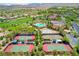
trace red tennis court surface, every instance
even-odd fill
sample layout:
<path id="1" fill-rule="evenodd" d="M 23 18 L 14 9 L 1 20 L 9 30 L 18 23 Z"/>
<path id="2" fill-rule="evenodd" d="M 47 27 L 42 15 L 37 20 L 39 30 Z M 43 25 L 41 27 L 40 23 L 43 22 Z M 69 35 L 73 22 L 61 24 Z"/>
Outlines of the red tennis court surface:
<path id="1" fill-rule="evenodd" d="M 69 45 L 61 44 L 44 44 L 43 46 L 43 50 L 46 52 L 59 51 L 64 51 L 71 52 L 72 50 L 70 46 Z"/>
<path id="2" fill-rule="evenodd" d="M 31 52 L 32 52 L 33 48 L 34 50 L 34 45 L 30 44 L 29 45 L 25 44 L 19 44 L 13 45 L 15 44 L 11 44 L 7 46 L 4 50 L 4 52 L 28 52 L 26 51 Z"/>

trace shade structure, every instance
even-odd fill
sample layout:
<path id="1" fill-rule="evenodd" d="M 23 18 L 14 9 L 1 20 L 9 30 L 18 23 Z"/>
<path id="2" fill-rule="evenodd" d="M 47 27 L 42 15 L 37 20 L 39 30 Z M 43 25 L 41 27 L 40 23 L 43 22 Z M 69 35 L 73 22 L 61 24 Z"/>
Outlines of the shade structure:
<path id="1" fill-rule="evenodd" d="M 17 44 L 18 42 L 18 41 L 14 39 L 12 42 L 13 44 Z"/>
<path id="2" fill-rule="evenodd" d="M 63 41 L 60 39 L 53 39 L 52 41 L 55 43 L 59 43 Z"/>

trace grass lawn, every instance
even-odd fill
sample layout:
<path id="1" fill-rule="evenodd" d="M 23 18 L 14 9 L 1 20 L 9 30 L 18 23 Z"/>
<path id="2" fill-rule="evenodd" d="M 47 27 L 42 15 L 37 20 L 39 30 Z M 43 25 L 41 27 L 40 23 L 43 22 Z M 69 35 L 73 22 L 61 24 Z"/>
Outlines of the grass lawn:
<path id="1" fill-rule="evenodd" d="M 25 17 L 20 18 L 15 20 L 8 20 L 5 22 L 0 23 L 0 27 L 3 28 L 7 29 L 16 30 L 16 28 L 19 28 L 23 26 L 27 26 L 29 24 L 27 23 L 32 23 L 32 18 L 30 17 L 25 18 L 27 17 Z"/>

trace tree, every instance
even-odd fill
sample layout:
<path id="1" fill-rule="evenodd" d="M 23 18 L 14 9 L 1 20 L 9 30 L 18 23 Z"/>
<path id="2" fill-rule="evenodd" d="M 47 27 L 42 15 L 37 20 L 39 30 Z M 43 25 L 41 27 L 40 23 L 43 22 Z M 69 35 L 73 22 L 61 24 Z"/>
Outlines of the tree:
<path id="1" fill-rule="evenodd" d="M 58 30 L 62 36 L 65 36 L 65 33 L 63 28 L 58 28 Z"/>
<path id="2" fill-rule="evenodd" d="M 67 43 L 69 43 L 70 42 L 68 38 L 67 38 L 65 35 L 63 39 L 65 39 L 63 41 Z"/>
<path id="3" fill-rule="evenodd" d="M 27 27 L 26 31 L 29 33 L 30 33 L 34 32 L 35 28 L 31 26 Z"/>
<path id="4" fill-rule="evenodd" d="M 1 51 L 2 46 L 0 43 L 0 49 Z"/>
<path id="5" fill-rule="evenodd" d="M 66 52 L 64 52 L 63 56 L 68 56 L 68 53 Z"/>
<path id="6" fill-rule="evenodd" d="M 76 48 L 73 48 L 72 56 L 78 56 L 78 54 Z"/>
<path id="7" fill-rule="evenodd" d="M 4 40 L 2 43 L 2 46 L 5 46 L 6 44 L 6 42 Z"/>
<path id="8" fill-rule="evenodd" d="M 79 34 L 75 31 L 72 31 L 72 35 L 73 33 L 74 37 L 78 38 L 76 37 L 79 37 Z"/>
<path id="9" fill-rule="evenodd" d="M 0 40 L 3 40 L 3 37 L 0 37 Z"/>
<path id="10" fill-rule="evenodd" d="M 79 55 L 79 39 L 77 45 L 75 48 L 77 51 Z"/>
<path id="11" fill-rule="evenodd" d="M 0 52 L 0 56 L 4 56 L 3 52 L 1 50 Z"/>

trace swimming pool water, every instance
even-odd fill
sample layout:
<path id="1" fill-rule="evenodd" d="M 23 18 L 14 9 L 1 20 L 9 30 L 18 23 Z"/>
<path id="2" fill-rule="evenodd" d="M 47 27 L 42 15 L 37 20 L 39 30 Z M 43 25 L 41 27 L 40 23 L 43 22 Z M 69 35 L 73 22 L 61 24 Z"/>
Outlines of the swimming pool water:
<path id="1" fill-rule="evenodd" d="M 36 23 L 35 26 L 40 27 L 44 27 L 46 25 L 41 23 Z"/>

